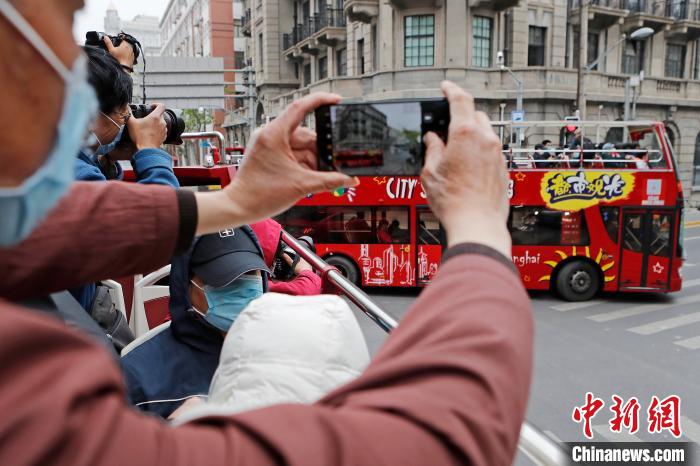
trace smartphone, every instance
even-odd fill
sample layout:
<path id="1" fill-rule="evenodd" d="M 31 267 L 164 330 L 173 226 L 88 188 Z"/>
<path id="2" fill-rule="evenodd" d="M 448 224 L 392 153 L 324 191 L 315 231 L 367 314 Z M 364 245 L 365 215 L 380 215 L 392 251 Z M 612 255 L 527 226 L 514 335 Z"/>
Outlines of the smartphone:
<path id="1" fill-rule="evenodd" d="M 450 117 L 448 101 L 442 97 L 434 99 L 417 99 L 354 103 L 342 103 L 318 108 L 315 113 L 319 164 L 319 171 L 339 171 L 352 176 L 378 176 L 383 175 L 406 176 L 419 176 L 424 165 L 425 147 L 422 137 L 428 132 L 433 131 L 446 142 Z"/>

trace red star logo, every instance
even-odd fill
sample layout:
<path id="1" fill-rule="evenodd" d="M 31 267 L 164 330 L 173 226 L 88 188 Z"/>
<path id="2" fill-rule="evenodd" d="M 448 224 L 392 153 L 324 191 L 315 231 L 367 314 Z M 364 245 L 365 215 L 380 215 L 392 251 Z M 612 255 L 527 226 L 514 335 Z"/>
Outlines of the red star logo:
<path id="1" fill-rule="evenodd" d="M 515 179 L 520 182 L 524 181 L 526 177 L 525 173 L 519 172 L 515 175 Z"/>
<path id="2" fill-rule="evenodd" d="M 652 268 L 655 274 L 661 274 L 664 270 L 664 266 L 657 262 Z"/>

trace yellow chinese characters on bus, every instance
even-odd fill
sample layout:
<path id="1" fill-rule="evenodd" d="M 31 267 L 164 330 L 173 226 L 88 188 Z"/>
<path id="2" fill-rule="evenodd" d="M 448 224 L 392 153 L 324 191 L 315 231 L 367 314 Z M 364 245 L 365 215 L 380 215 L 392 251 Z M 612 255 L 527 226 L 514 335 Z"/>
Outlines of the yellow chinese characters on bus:
<path id="1" fill-rule="evenodd" d="M 593 171 L 589 172 L 581 170 L 577 172 L 568 171 L 547 172 L 543 177 L 541 185 L 541 195 L 547 206 L 553 209 L 569 211 L 575 211 L 596 205 L 602 202 L 611 202 L 627 198 L 634 189 L 635 179 L 632 173 L 607 172 Z"/>

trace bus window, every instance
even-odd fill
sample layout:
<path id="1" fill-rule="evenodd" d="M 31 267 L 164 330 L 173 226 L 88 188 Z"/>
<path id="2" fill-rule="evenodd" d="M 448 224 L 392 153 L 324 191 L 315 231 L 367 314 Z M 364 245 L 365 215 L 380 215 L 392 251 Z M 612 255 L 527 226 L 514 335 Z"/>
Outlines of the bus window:
<path id="1" fill-rule="evenodd" d="M 317 244 L 364 244 L 393 243 L 410 243 L 410 237 L 408 208 L 382 208 L 326 206 L 295 206 L 275 219 L 291 234 L 296 237 L 309 234 Z"/>
<path id="2" fill-rule="evenodd" d="M 509 221 L 510 229 L 514 245 L 580 245 L 589 244 L 590 239 L 583 211 L 572 212 L 551 210 L 538 207 L 517 206 L 512 208 Z"/>
<path id="3" fill-rule="evenodd" d="M 604 224 L 609 237 L 614 243 L 618 244 L 619 218 L 619 207 L 600 207 L 600 212 L 602 220 Z"/>
<path id="4" fill-rule="evenodd" d="M 375 212 L 376 232 L 377 243 L 396 243 L 403 244 L 410 243 L 410 234 L 408 216 L 408 208 L 386 208 L 378 207 Z"/>
<path id="5" fill-rule="evenodd" d="M 666 155 L 661 151 L 661 147 L 655 132 L 651 131 L 644 134 L 643 138 L 638 141 L 643 152 L 647 154 L 649 168 L 656 169 L 663 169 L 668 168 L 668 161 Z"/>
<path id="6" fill-rule="evenodd" d="M 651 255 L 670 257 L 671 237 L 671 214 L 659 214 L 655 213 L 652 217 L 651 248 Z"/>
<path id="7" fill-rule="evenodd" d="M 625 218 L 623 234 L 623 242 L 624 248 L 634 252 L 642 252 L 644 241 L 644 214 L 640 213 L 641 214 L 626 214 Z"/>
<path id="8" fill-rule="evenodd" d="M 417 215 L 417 233 L 419 244 L 424 245 L 440 245 L 441 229 L 440 223 L 434 213 L 430 211 L 419 211 Z"/>
<path id="9" fill-rule="evenodd" d="M 345 213 L 340 217 L 345 220 L 344 226 L 346 237 L 348 243 L 365 244 L 376 242 L 370 223 L 372 221 L 371 208 L 340 208 L 338 213 Z M 336 210 L 335 207 L 330 209 Z"/>

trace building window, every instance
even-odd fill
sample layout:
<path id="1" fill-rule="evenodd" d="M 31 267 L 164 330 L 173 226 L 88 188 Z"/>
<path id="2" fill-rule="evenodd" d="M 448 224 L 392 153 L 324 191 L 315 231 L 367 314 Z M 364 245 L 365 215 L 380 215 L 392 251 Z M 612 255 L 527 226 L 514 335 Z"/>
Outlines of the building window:
<path id="1" fill-rule="evenodd" d="M 365 72 L 365 68 L 364 45 L 364 39 L 357 40 L 357 74 L 362 76 Z"/>
<path id="2" fill-rule="evenodd" d="M 343 49 L 336 51 L 336 66 L 337 76 L 347 76 L 347 49 L 343 47 Z"/>
<path id="3" fill-rule="evenodd" d="M 694 155 L 694 167 L 693 174 L 694 172 L 693 182 L 693 186 L 697 186 L 700 187 L 700 132 L 696 137 Z"/>
<path id="4" fill-rule="evenodd" d="M 644 42 L 627 41 L 623 49 L 622 64 L 622 73 L 627 74 L 637 74 L 641 71 L 644 57 L 644 51 L 645 49 Z"/>
<path id="5" fill-rule="evenodd" d="M 323 56 L 318 59 L 318 79 L 321 80 L 326 79 L 328 74 L 327 63 L 327 56 Z"/>
<path id="6" fill-rule="evenodd" d="M 666 52 L 665 73 L 665 77 L 678 78 L 683 78 L 684 70 L 685 52 L 686 48 L 684 45 L 676 44 L 667 44 Z"/>
<path id="7" fill-rule="evenodd" d="M 235 51 L 234 54 L 234 62 L 235 60 L 234 68 L 237 69 L 241 69 L 245 68 L 246 64 L 245 63 L 245 52 L 239 51 Z"/>
<path id="8" fill-rule="evenodd" d="M 528 66 L 545 66 L 545 54 L 547 30 L 545 27 L 529 26 L 528 58 Z"/>
<path id="9" fill-rule="evenodd" d="M 377 33 L 378 29 L 376 24 L 373 24 L 371 28 L 371 41 L 372 51 L 371 49 L 372 57 L 372 71 L 374 72 L 378 71 L 378 40 Z"/>
<path id="10" fill-rule="evenodd" d="M 264 46 L 263 35 L 261 32 L 258 36 L 258 55 L 259 65 L 258 67 L 259 71 L 263 71 L 264 67 Z"/>
<path id="11" fill-rule="evenodd" d="M 492 19 L 488 17 L 478 16 L 474 16 L 472 23 L 473 46 L 472 51 L 472 65 L 478 67 L 486 68 L 491 66 L 492 34 Z"/>
<path id="12" fill-rule="evenodd" d="M 694 45 L 695 51 L 694 70 L 693 75 L 693 79 L 698 80 L 700 80 L 700 39 L 696 40 Z"/>
<path id="13" fill-rule="evenodd" d="M 593 63 L 598 59 L 599 53 L 599 37 L 600 37 L 598 32 L 589 32 L 588 35 L 587 62 L 587 66 Z M 593 70 L 598 70 L 598 63 L 590 69 Z"/>
<path id="14" fill-rule="evenodd" d="M 312 64 L 308 63 L 304 65 L 304 73 L 303 71 L 304 77 L 304 81 L 302 85 L 307 86 L 311 84 L 311 65 Z"/>
<path id="15" fill-rule="evenodd" d="M 408 16 L 404 18 L 404 66 L 408 67 L 425 66 L 434 66 L 434 32 L 435 27 L 433 15 L 420 15 L 418 16 Z"/>

